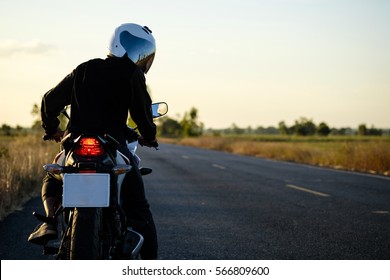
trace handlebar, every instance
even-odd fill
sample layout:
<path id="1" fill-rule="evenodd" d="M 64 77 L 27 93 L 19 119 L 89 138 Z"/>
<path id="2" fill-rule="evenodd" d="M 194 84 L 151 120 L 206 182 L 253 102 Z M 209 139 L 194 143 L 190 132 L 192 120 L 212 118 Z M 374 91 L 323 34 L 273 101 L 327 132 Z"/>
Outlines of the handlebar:
<path id="1" fill-rule="evenodd" d="M 157 141 L 158 140 L 148 141 L 144 141 L 143 138 L 139 138 L 138 141 L 141 146 L 145 146 L 151 148 L 156 148 L 154 149 L 158 150 L 159 145 Z"/>
<path id="2" fill-rule="evenodd" d="M 156 148 L 154 149 L 158 150 L 159 144 L 157 141 L 154 141 L 150 143 L 151 147 Z"/>
<path id="3" fill-rule="evenodd" d="M 44 141 L 48 141 L 55 140 L 56 142 L 60 142 L 62 143 L 66 140 L 71 136 L 71 134 L 67 134 L 64 138 L 62 134 L 61 136 L 51 135 L 46 134 L 42 137 Z"/>

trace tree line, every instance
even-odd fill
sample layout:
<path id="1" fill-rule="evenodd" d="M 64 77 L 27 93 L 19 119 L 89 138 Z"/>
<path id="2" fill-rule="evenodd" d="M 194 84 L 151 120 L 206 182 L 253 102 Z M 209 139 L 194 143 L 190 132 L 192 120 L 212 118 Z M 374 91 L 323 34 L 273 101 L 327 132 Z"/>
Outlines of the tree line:
<path id="1" fill-rule="evenodd" d="M 302 117 L 296 120 L 293 125 L 289 126 L 288 127 L 284 121 L 279 122 L 278 127 L 270 126 L 266 127 L 260 126 L 256 128 L 248 127 L 244 128 L 237 126 L 234 122 L 230 127 L 223 129 L 204 129 L 204 124 L 198 121 L 198 110 L 195 108 L 191 108 L 189 112 L 185 113 L 183 118 L 181 120 L 177 120 L 167 117 L 161 120 L 159 126 L 159 136 L 170 137 L 199 136 L 205 133 L 215 135 L 240 135 L 249 134 L 272 135 L 286 135 L 309 136 L 347 135 L 372 136 L 390 135 L 390 130 L 378 129 L 373 126 L 369 127 L 365 124 L 361 124 L 356 128 L 345 127 L 341 128 L 333 128 L 324 122 L 318 124 L 314 123 L 312 119 Z"/>
<path id="2" fill-rule="evenodd" d="M 224 134 L 229 135 L 257 134 L 264 135 L 287 135 L 308 136 L 319 135 L 317 136 L 340 135 L 378 136 L 385 135 L 390 135 L 390 129 L 378 129 L 373 126 L 369 127 L 365 124 L 361 124 L 356 128 L 345 127 L 343 128 L 332 128 L 324 122 L 317 124 L 311 119 L 303 117 L 296 120 L 293 125 L 289 126 L 283 121 L 279 122 L 278 127 L 270 126 L 267 127 L 259 126 L 255 128 L 250 127 L 242 128 L 233 123 L 230 127 L 223 129 L 209 129 L 205 130 L 203 123 L 199 121 L 198 108 L 192 107 L 189 111 L 184 113 L 183 117 L 173 118 L 166 116 L 158 120 L 158 136 L 175 138 L 186 137 L 195 137 L 203 135 L 205 133 L 215 135 L 220 135 Z M 18 126 L 14 128 L 4 123 L 0 128 L 0 135 L 10 136 L 15 135 L 25 134 L 28 129 Z M 34 119 L 31 129 L 35 130 L 40 129 L 40 109 L 38 105 L 34 104 L 31 113 Z M 66 123 L 66 120 L 61 120 L 61 123 Z"/>

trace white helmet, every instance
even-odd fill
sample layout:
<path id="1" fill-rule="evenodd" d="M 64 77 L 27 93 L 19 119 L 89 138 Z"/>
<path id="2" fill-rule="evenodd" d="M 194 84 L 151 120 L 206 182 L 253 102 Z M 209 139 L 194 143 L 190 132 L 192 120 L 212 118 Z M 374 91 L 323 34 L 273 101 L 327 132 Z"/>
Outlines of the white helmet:
<path id="1" fill-rule="evenodd" d="M 123 24 L 116 28 L 114 33 L 110 41 L 109 46 L 110 55 L 117 57 L 122 57 L 127 53 L 128 58 L 141 68 L 144 72 L 146 74 L 152 65 L 156 50 L 155 40 L 150 29 L 144 25 L 144 27 L 137 24 L 127 23 L 128 24 Z"/>

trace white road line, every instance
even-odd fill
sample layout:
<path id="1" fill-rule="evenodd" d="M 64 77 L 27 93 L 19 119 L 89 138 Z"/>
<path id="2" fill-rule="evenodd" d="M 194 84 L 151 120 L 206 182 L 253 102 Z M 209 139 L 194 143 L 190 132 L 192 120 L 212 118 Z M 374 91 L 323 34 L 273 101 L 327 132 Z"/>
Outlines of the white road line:
<path id="1" fill-rule="evenodd" d="M 331 195 L 324 193 L 315 191 L 302 187 L 289 184 L 288 184 L 285 186 L 296 190 L 297 190 L 313 194 L 314 195 L 320 196 L 323 197 L 328 197 Z"/>
<path id="2" fill-rule="evenodd" d="M 212 166 L 219 169 L 224 170 L 226 169 L 226 167 L 216 164 L 212 164 Z"/>
<path id="3" fill-rule="evenodd" d="M 389 214 L 390 212 L 385 210 L 379 210 L 375 211 L 372 211 L 373 214 Z"/>
<path id="4" fill-rule="evenodd" d="M 180 156 L 184 159 L 189 159 L 189 157 L 185 155 Z"/>

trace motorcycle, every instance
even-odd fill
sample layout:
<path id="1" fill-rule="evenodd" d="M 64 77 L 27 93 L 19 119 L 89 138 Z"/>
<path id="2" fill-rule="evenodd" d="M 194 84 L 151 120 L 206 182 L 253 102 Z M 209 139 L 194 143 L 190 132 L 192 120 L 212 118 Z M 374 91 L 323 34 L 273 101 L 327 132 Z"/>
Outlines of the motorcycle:
<path id="1" fill-rule="evenodd" d="M 54 158 L 54 163 L 44 165 L 44 170 L 63 182 L 62 204 L 52 218 L 34 212 L 33 214 L 38 220 L 48 223 L 55 223 L 61 216 L 61 233 L 58 247 L 46 244 L 43 248 L 43 255 L 53 255 L 57 259 L 134 259 L 138 258 L 144 239 L 142 235 L 126 225 L 126 218 L 121 206 L 121 189 L 125 174 L 135 167 L 130 165 L 130 160 L 117 149 L 119 144 L 111 135 L 83 134 L 73 139 L 70 133 L 61 141 L 62 151 Z M 152 110 L 153 118 L 161 117 L 167 113 L 168 107 L 165 102 L 152 104 Z M 134 139 L 126 144 L 138 166 L 141 161 L 136 154 L 138 141 Z M 138 167 L 142 176 L 152 172 L 151 168 L 142 168 Z M 49 136 L 44 136 L 44 140 L 50 140 Z M 69 118 L 65 110 L 64 115 Z"/>

